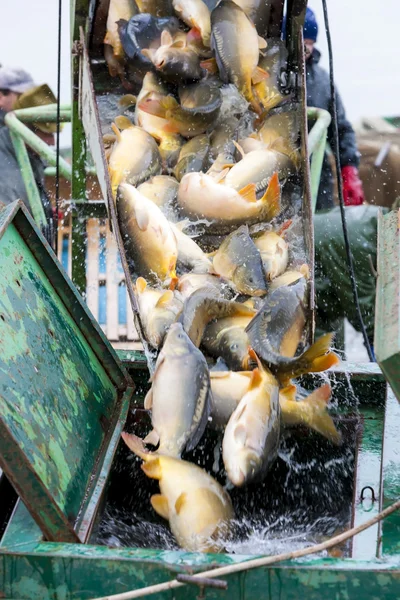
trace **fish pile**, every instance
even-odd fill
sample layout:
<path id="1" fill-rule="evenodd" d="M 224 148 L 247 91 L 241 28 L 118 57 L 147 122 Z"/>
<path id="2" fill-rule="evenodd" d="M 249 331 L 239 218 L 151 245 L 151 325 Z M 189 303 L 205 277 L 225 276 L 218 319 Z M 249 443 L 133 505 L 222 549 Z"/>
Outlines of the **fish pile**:
<path id="1" fill-rule="evenodd" d="M 341 438 L 327 409 L 331 391 L 327 383 L 300 401 L 293 380 L 305 373 L 324 371 L 339 361 L 330 349 L 332 334 L 324 335 L 307 349 L 304 344 L 308 315 L 309 267 L 295 257 L 290 239 L 298 213 L 288 218 L 281 197 L 287 183 L 300 169 L 299 130 L 293 104 L 280 92 L 279 77 L 286 60 L 286 46 L 279 40 L 265 40 L 271 3 L 250 0 L 110 0 L 104 52 L 111 76 L 119 76 L 124 87 L 138 95 L 126 94 L 120 97 L 121 112 L 111 125 L 115 136 L 106 135 L 109 175 L 123 245 L 133 281 L 141 324 L 148 345 L 158 353 L 145 406 L 151 412 L 152 430 L 143 441 L 133 434 L 123 433 L 124 442 L 144 461 L 142 467 L 147 476 L 159 480 L 160 492 L 150 500 L 155 511 L 167 520 L 177 541 L 184 549 L 209 552 L 221 550 L 234 515 L 229 493 L 205 471 L 181 458 L 183 452 L 195 449 L 208 425 L 223 433 L 222 454 L 227 478 L 237 488 L 263 479 L 277 457 L 282 428 L 304 425 L 338 444 Z M 144 444 L 155 446 L 157 451 L 149 451 Z"/>

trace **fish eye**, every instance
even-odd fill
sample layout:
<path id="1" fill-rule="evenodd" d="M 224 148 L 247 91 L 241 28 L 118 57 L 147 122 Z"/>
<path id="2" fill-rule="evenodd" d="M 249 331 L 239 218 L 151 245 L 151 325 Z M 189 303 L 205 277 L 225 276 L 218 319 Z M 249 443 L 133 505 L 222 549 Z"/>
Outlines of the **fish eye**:
<path id="1" fill-rule="evenodd" d="M 238 348 L 238 344 L 236 343 L 232 343 L 230 347 L 231 350 L 237 350 Z"/>

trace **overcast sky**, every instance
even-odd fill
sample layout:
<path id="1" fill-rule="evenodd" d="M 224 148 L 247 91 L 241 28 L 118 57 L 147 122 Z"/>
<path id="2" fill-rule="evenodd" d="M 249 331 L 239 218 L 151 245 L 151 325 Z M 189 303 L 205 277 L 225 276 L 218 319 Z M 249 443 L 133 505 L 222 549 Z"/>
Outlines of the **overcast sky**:
<path id="1" fill-rule="evenodd" d="M 350 119 L 354 121 L 364 116 L 387 116 L 400 114 L 400 45 L 398 29 L 400 21 L 400 0 L 328 0 L 328 5 L 334 50 L 335 72 L 336 81 Z M 2 3 L 2 17 L 0 21 L 0 63 L 6 65 L 21 66 L 30 72 L 37 83 L 48 83 L 56 92 L 57 72 L 57 38 L 58 4 L 56 0 L 16 0 Z M 69 0 L 63 0 L 62 55 L 62 77 L 61 100 L 68 103 L 70 94 L 70 71 Z M 320 29 L 317 45 L 322 52 L 322 65 L 328 67 L 328 61 L 322 11 L 320 0 L 310 0 L 309 4 L 317 13 Z M 66 128 L 62 135 L 62 145 L 69 145 L 70 129 Z"/>

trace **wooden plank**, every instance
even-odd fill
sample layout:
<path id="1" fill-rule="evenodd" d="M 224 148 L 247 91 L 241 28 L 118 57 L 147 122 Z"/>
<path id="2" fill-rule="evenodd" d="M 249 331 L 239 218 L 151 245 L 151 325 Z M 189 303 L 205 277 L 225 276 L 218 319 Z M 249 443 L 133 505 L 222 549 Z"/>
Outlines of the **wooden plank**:
<path id="1" fill-rule="evenodd" d="M 377 261 L 378 271 L 376 294 L 375 321 L 375 338 L 374 342 L 376 358 L 387 380 L 390 384 L 398 400 L 400 400 L 400 269 L 400 240 L 399 236 L 400 218 L 400 209 L 383 215 L 381 210 L 378 219 L 378 257 Z"/>
<path id="2" fill-rule="evenodd" d="M 88 219 L 87 224 L 87 267 L 86 265 L 87 291 L 86 300 L 89 309 L 92 313 L 95 319 L 98 320 L 99 316 L 99 223 L 98 219 Z"/>
<path id="3" fill-rule="evenodd" d="M 119 340 L 118 329 L 118 286 L 119 278 L 117 270 L 117 257 L 118 249 L 111 232 L 109 228 L 107 228 L 106 237 L 106 247 L 107 251 L 106 268 L 106 280 L 107 316 L 107 337 L 111 340 Z"/>

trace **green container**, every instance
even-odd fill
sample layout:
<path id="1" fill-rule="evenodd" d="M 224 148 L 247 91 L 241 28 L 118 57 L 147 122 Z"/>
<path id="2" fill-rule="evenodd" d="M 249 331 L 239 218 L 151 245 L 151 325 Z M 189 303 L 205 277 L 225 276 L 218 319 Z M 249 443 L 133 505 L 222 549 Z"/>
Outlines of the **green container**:
<path id="1" fill-rule="evenodd" d="M 190 574 L 255 558 L 248 554 L 205 555 L 166 548 L 143 538 L 142 547 L 107 547 L 92 542 L 99 538 L 98 527 L 110 506 L 126 507 L 129 497 L 143 519 L 157 521 L 147 502 L 155 484 L 140 476 L 136 461 L 119 442 L 122 427 L 146 428 L 146 414 L 141 403 L 148 385 L 146 364 L 141 353 L 121 352 L 116 355 L 22 204 L 14 203 L 0 212 L 0 259 L 1 263 L 0 328 L 1 410 L 0 465 L 21 497 L 12 509 L 15 497 L 3 477 L 0 486 L 1 500 L 0 517 L 8 522 L 0 544 L 0 597 L 18 600 L 84 600 L 119 593 L 172 579 L 179 573 Z M 300 430 L 292 435 L 304 451 L 314 455 L 320 472 L 304 476 L 304 490 L 299 490 L 299 504 L 307 495 L 309 511 L 320 510 L 322 515 L 330 515 L 342 504 L 345 513 L 344 526 L 359 525 L 399 497 L 400 407 L 377 365 L 345 365 L 329 374 L 337 407 L 335 417 L 349 447 L 354 447 L 345 473 L 331 491 L 332 503 L 321 487 L 306 493 L 306 485 L 313 477 L 329 486 L 327 474 L 339 452 L 318 437 Z M 268 567 L 261 567 L 225 577 L 228 590 L 204 589 L 206 598 L 246 599 L 273 598 L 295 599 L 396 598 L 400 595 L 400 518 L 397 513 L 354 539 L 352 544 L 337 549 L 336 556 L 311 557 Z M 198 587 L 186 586 L 154 598 L 198 598 Z M 233 499 L 240 514 L 249 498 L 247 491 Z M 294 493 L 291 500 L 281 497 L 282 508 L 297 500 Z M 265 496 L 258 505 L 270 509 Z M 368 487 L 374 490 L 375 502 L 370 499 Z M 312 377 L 303 384 L 316 387 Z M 126 475 L 119 473 L 131 461 Z"/>

